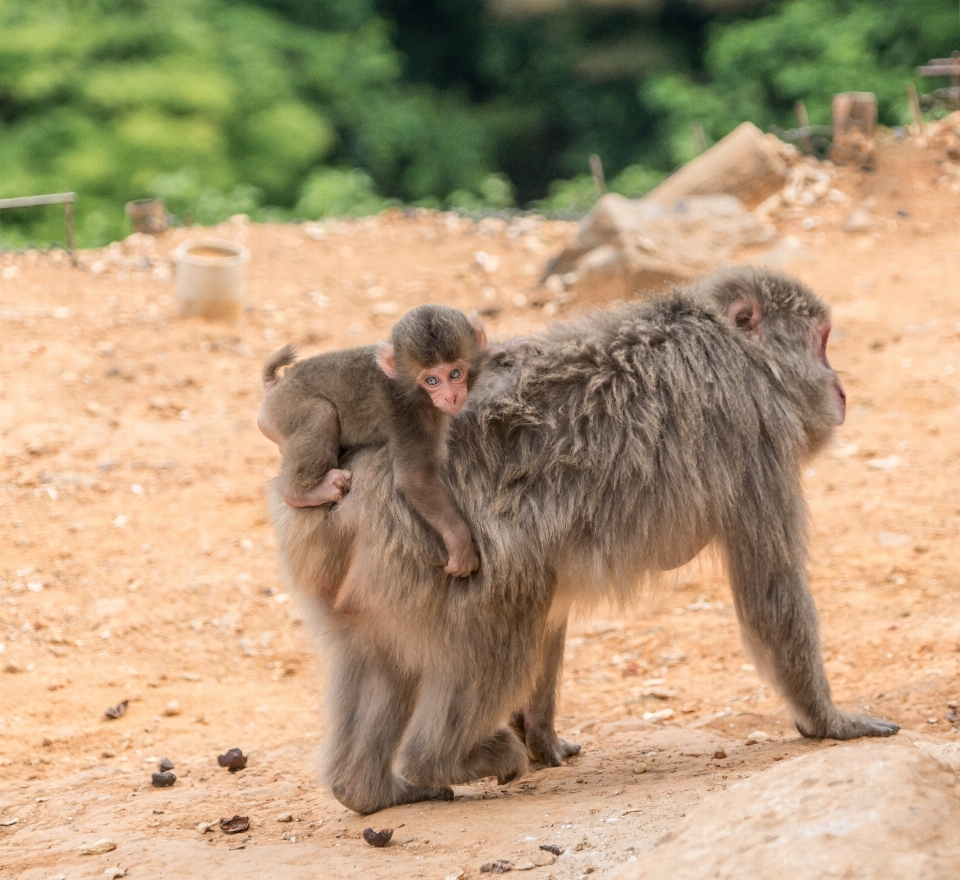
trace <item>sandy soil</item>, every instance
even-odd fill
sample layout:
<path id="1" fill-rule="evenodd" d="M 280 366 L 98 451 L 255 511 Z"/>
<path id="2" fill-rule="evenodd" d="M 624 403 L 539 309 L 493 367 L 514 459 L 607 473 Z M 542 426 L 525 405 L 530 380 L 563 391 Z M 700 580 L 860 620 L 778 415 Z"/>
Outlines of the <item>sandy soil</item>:
<path id="1" fill-rule="evenodd" d="M 685 568 L 672 587 L 624 611 L 601 611 L 575 623 L 568 643 L 559 730 L 585 747 L 580 757 L 498 789 L 492 780 L 458 788 L 455 802 L 395 808 L 365 819 L 343 809 L 315 779 L 323 672 L 277 568 L 262 486 L 279 465 L 277 451 L 255 430 L 264 356 L 292 339 L 305 354 L 379 339 L 399 312 L 425 300 L 481 309 L 495 338 L 529 332 L 578 306 L 541 298 L 534 285 L 546 258 L 560 249 L 573 226 L 536 220 L 470 222 L 448 215 L 392 213 L 370 221 L 303 226 L 226 224 L 208 232 L 246 244 L 252 252 L 248 313 L 237 327 L 178 318 L 167 256 L 188 230 L 81 255 L 78 267 L 59 253 L 0 254 L 0 876 L 25 879 L 94 877 L 117 865 L 137 877 L 478 877 L 481 864 L 504 858 L 540 877 L 568 878 L 607 870 L 649 849 L 709 792 L 793 756 L 836 745 L 799 739 L 774 693 L 761 685 L 740 646 L 728 588 L 708 561 Z M 811 582 L 821 614 L 826 662 L 838 705 L 897 720 L 904 739 L 955 743 L 960 682 L 960 577 L 956 569 L 960 502 L 960 199 L 938 151 L 908 143 L 884 147 L 874 173 L 844 170 L 835 183 L 850 199 L 780 216 L 779 232 L 799 239 L 783 267 L 807 281 L 835 310 L 831 354 L 849 393 L 848 419 L 832 448 L 805 473 L 811 512 Z M 852 207 L 868 199 L 877 227 L 849 235 L 840 226 Z M 250 831 L 233 836 L 196 826 L 236 814 L 250 816 Z M 160 757 L 172 759 L 178 779 L 173 788 L 153 789 L 149 777 Z M 233 746 L 250 755 L 248 768 L 233 775 L 217 766 L 217 755 Z M 392 846 L 373 850 L 360 836 L 366 826 L 395 828 Z M 80 855 L 80 848 L 108 837 L 118 845 L 108 854 Z M 126 715 L 110 721 L 103 711 L 125 700 Z M 538 848 L 549 843 L 564 850 L 559 859 Z M 737 255 L 741 263 L 763 258 L 757 250 Z M 758 729 L 770 739 L 747 744 Z"/>

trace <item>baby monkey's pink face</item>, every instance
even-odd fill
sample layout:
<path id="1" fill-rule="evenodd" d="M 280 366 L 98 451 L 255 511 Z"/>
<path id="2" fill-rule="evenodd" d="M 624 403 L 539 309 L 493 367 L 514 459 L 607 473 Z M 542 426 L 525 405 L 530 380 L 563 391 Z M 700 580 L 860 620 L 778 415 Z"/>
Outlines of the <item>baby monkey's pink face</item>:
<path id="1" fill-rule="evenodd" d="M 462 408 L 468 397 L 467 379 L 469 368 L 467 361 L 459 360 L 453 363 L 443 363 L 434 365 L 423 370 L 417 376 L 417 382 L 426 391 L 435 407 L 448 414 L 457 414 Z"/>

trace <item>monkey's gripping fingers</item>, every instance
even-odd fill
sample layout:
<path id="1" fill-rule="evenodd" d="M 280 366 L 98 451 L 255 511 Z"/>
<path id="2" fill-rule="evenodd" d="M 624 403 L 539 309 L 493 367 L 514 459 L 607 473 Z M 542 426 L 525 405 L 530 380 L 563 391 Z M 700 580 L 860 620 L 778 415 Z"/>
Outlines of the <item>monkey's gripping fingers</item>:
<path id="1" fill-rule="evenodd" d="M 837 711 L 825 723 L 822 730 L 816 730 L 801 723 L 797 722 L 797 729 L 804 736 L 810 738 L 823 738 L 841 740 L 847 740 L 867 736 L 887 737 L 896 734 L 901 727 L 895 723 L 865 715 L 852 715 Z"/>
<path id="2" fill-rule="evenodd" d="M 448 574 L 457 577 L 466 577 L 479 568 L 480 561 L 472 541 L 468 538 L 466 545 L 458 544 L 448 548 L 449 558 L 444 570 Z"/>

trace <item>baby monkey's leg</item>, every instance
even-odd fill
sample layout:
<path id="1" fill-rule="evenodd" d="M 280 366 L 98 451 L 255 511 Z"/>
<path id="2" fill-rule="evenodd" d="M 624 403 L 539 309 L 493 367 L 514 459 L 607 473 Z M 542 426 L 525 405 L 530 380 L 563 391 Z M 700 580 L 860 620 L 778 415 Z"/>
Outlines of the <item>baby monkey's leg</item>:
<path id="1" fill-rule="evenodd" d="M 349 491 L 351 482 L 352 472 L 335 468 L 325 474 L 318 485 L 311 489 L 295 493 L 289 492 L 284 495 L 285 502 L 292 507 L 308 507 L 339 502 Z"/>

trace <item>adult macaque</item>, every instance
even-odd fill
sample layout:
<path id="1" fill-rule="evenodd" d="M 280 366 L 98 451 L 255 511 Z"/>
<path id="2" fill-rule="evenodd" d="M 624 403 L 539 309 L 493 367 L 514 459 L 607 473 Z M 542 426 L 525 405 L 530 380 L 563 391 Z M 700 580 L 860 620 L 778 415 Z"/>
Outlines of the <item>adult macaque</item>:
<path id="1" fill-rule="evenodd" d="M 396 487 L 443 540 L 447 555 L 445 574 L 466 577 L 480 565 L 469 529 L 439 475 L 445 454 L 449 417 L 460 412 L 486 359 L 487 338 L 479 322 L 452 308 L 428 304 L 409 311 L 392 327 L 389 342 L 323 354 L 298 362 L 279 379 L 278 370 L 295 362 L 294 346 L 286 346 L 267 360 L 262 373 L 265 396 L 257 422 L 263 434 L 279 445 L 283 458 L 279 489 L 287 506 L 314 507 L 341 501 L 350 489 L 352 472 L 339 467 L 341 451 L 389 442 Z"/>
<path id="2" fill-rule="evenodd" d="M 456 501 L 470 522 L 485 564 L 468 590 L 437 590 L 440 575 L 422 559 L 423 526 L 399 499 L 388 452 L 364 449 L 354 459 L 352 493 L 328 517 L 286 506 L 276 482 L 270 500 L 283 562 L 291 581 L 318 609 L 329 650 L 327 776 L 339 801 L 362 814 L 417 799 L 453 797 L 449 786 L 493 775 L 502 783 L 524 772 L 529 757 L 554 765 L 578 748 L 559 739 L 553 727 L 554 701 L 568 611 L 577 599 L 630 598 L 650 574 L 679 567 L 713 541 L 724 557 L 744 643 L 762 674 L 775 685 L 804 736 L 843 739 L 894 734 L 897 725 L 867 716 L 846 714 L 834 706 L 822 662 L 816 612 L 806 580 L 806 511 L 799 478 L 802 462 L 823 447 L 844 416 L 845 394 L 825 354 L 830 325 L 826 306 L 799 282 L 773 272 L 737 268 L 655 300 L 618 306 L 551 329 L 513 368 L 480 391 L 452 426 L 447 471 Z"/>

